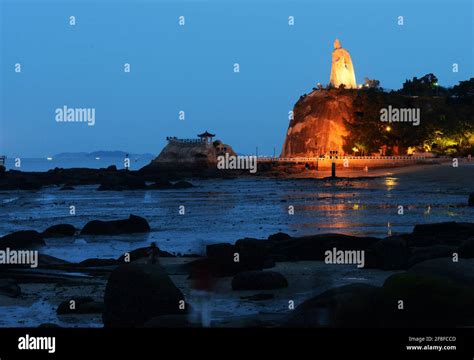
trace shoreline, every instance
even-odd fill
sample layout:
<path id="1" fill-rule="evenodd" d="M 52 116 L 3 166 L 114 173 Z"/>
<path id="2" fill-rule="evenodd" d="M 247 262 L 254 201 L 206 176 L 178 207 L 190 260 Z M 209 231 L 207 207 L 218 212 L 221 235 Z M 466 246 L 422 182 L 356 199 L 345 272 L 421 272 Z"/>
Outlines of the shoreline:
<path id="1" fill-rule="evenodd" d="M 282 233 L 273 234 L 266 239 L 243 238 L 232 244 L 227 243 L 208 245 L 204 256 L 176 256 L 161 251 L 157 264 L 151 264 L 146 247 L 130 251 L 131 257 L 128 263 L 123 256 L 117 259 L 89 259 L 76 263 L 70 263 L 50 256 L 40 255 L 39 267 L 34 269 L 23 266 L 1 267 L 0 272 L 3 282 L 10 278 L 7 289 L 17 289 L 16 293 L 6 293 L 4 283 L 0 293 L 0 306 L 5 313 L 10 314 L 9 323 L 2 322 L 4 327 L 35 327 L 45 323 L 66 327 L 101 327 L 104 302 L 110 277 L 117 269 L 132 266 L 164 274 L 177 287 L 191 307 L 200 305 L 193 288 L 195 270 L 206 264 L 214 279 L 212 290 L 211 311 L 212 327 L 232 327 L 249 326 L 278 327 L 292 321 L 302 321 L 292 315 L 299 313 L 298 307 L 313 299 L 325 299 L 325 293 L 361 287 L 362 292 L 383 289 L 394 276 L 404 276 L 428 264 L 434 275 L 444 274 L 449 275 L 459 266 L 474 266 L 474 254 L 471 249 L 474 232 L 474 223 L 435 223 L 415 226 L 413 232 L 380 238 L 351 236 L 334 233 L 295 237 Z M 278 274 L 284 278 L 287 285 L 274 288 L 234 289 L 234 281 L 241 273 L 262 274 Z M 364 267 L 360 268 L 355 264 L 330 264 L 325 261 L 325 251 L 335 248 L 351 251 L 365 251 L 366 259 Z M 142 327 L 193 326 L 187 315 L 168 315 L 176 324 L 170 324 L 170 318 L 154 318 L 151 314 L 149 320 Z M 72 300 L 79 302 L 77 309 L 64 311 L 64 307 Z M 29 322 L 23 320 L 15 322 L 19 312 L 33 316 Z M 235 251 L 241 255 L 239 263 L 235 264 L 231 259 Z M 314 322 L 315 326 L 333 326 L 326 323 Z M 457 261 L 451 261 L 454 253 L 461 258 Z M 288 302 L 295 304 L 295 309 L 288 309 Z M 358 289 L 352 296 L 361 296 Z"/>
<path id="2" fill-rule="evenodd" d="M 98 169 L 86 168 L 57 168 L 44 172 L 25 172 L 14 170 L 9 170 L 0 174 L 0 190 L 38 190 L 45 186 L 63 186 L 65 190 L 72 190 L 73 186 L 88 185 L 103 185 L 104 190 L 116 190 L 163 189 L 171 186 L 170 182 L 175 181 L 195 179 L 204 179 L 264 178 L 291 179 L 332 179 L 330 170 L 326 169 L 322 170 L 307 169 L 304 164 L 296 164 L 289 166 L 267 166 L 252 174 L 244 170 L 221 170 L 205 168 L 191 168 L 159 167 L 152 170 L 146 167 L 139 170 L 120 170 L 113 166 Z M 433 162 L 409 164 L 392 167 L 352 168 L 336 167 L 336 180 L 342 180 L 388 176 L 416 171 L 437 165 L 442 166 L 448 166 L 449 161 L 437 161 Z M 155 183 L 156 187 L 146 187 L 145 183 Z M 467 160 L 463 160 L 459 166 L 470 164 Z"/>

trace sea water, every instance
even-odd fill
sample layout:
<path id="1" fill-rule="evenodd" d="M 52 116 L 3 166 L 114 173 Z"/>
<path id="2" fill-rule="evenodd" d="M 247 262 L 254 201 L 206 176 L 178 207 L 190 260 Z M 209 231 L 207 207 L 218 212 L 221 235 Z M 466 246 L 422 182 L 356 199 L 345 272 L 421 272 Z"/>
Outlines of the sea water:
<path id="1" fill-rule="evenodd" d="M 448 221 L 474 221 L 474 207 L 467 207 L 468 194 L 472 191 L 472 180 L 474 176 L 474 166 L 465 163 L 458 168 L 453 168 L 447 165 L 435 165 L 418 168 L 408 168 L 379 177 L 332 181 L 308 179 L 298 180 L 247 177 L 233 180 L 191 180 L 195 187 L 187 189 L 118 191 L 97 191 L 97 185 L 77 186 L 71 191 L 61 191 L 55 186 L 46 187 L 38 191 L 0 191 L 0 235 L 20 230 L 33 230 L 42 231 L 55 224 L 68 223 L 80 229 L 89 221 L 97 219 L 104 220 L 125 219 L 132 213 L 146 218 L 152 227 L 150 233 L 113 236 L 78 236 L 70 238 L 46 239 L 47 244 L 40 252 L 71 261 L 81 261 L 88 258 L 115 258 L 128 251 L 156 242 L 160 249 L 174 253 L 187 254 L 205 254 L 205 245 L 221 242 L 233 243 L 242 237 L 265 238 L 279 231 L 295 236 L 325 233 L 339 233 L 381 237 L 412 231 L 415 224 Z M 70 206 L 75 206 L 75 215 L 70 215 Z M 403 206 L 403 216 L 399 213 Z"/>

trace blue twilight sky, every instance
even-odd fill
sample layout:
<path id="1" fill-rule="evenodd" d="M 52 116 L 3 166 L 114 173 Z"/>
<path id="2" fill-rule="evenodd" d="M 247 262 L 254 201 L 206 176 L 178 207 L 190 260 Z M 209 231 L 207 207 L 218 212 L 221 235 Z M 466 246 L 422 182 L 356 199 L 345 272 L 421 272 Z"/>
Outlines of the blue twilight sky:
<path id="1" fill-rule="evenodd" d="M 123 150 L 135 153 L 147 152 L 158 153 L 165 144 L 165 136 L 192 137 L 206 129 L 215 133 L 240 153 L 254 153 L 257 146 L 260 154 L 280 153 L 288 125 L 288 113 L 298 98 L 319 82 L 326 84 L 329 80 L 333 41 L 337 36 L 344 47 L 350 51 L 359 84 L 366 77 L 379 79 L 384 88 L 399 88 L 405 79 L 433 72 L 438 76 L 441 85 L 450 86 L 473 76 L 473 0 L 322 1 L 258 0 L 250 1 L 114 0 L 76 1 L 72 0 L 50 1 L 0 0 L 1 39 L 0 58 L 0 154 L 25 157 L 46 156 L 68 151 Z M 96 126 L 88 126 L 84 123 L 56 123 L 55 109 L 63 106 L 96 108 Z M 131 63 L 131 73 L 123 72 L 123 63 Z M 69 26 L 69 16 L 76 16 L 76 26 Z M 240 73 L 233 73 L 233 63 L 240 63 Z M 452 73 L 452 63 L 459 63 L 459 73 Z M 185 26 L 179 26 L 177 18 L 185 15 Z M 404 16 L 404 26 L 397 25 L 397 16 Z M 295 26 L 288 26 L 288 16 L 294 16 Z M 179 121 L 179 110 L 185 111 L 186 120 Z M 16 63 L 21 64 L 21 73 L 14 72 Z"/>

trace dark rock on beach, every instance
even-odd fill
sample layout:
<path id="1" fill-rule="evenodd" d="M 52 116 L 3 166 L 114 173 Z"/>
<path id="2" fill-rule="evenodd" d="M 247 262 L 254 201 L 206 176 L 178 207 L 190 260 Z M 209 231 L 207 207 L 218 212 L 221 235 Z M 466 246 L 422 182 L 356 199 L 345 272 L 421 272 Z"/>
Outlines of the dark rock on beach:
<path id="1" fill-rule="evenodd" d="M 70 314 L 85 314 L 102 313 L 104 309 L 104 304 L 101 302 L 94 301 L 93 298 L 86 296 L 79 296 L 64 301 L 58 306 L 57 310 L 57 314 L 61 315 Z"/>
<path id="2" fill-rule="evenodd" d="M 281 274 L 277 272 L 273 271 L 245 271 L 239 273 L 235 275 L 232 281 L 232 290 L 269 290 L 283 288 L 288 287 L 288 282 L 286 278 Z"/>
<path id="3" fill-rule="evenodd" d="M 172 315 L 164 315 L 155 317 L 147 321 L 144 325 L 145 328 L 195 328 L 200 327 L 196 324 L 189 323 L 189 319 L 188 315 L 178 315 L 174 314 Z"/>
<path id="4" fill-rule="evenodd" d="M 36 231 L 30 230 L 25 231 L 19 231 L 11 233 L 0 238 L 0 250 L 8 247 L 14 249 L 18 249 L 36 247 L 40 246 L 45 245 L 44 239 L 42 235 Z"/>
<path id="5" fill-rule="evenodd" d="M 407 267 L 409 268 L 418 263 L 428 260 L 438 258 L 448 257 L 452 258 L 454 253 L 458 252 L 458 247 L 454 246 L 440 245 L 432 245 L 434 246 L 420 247 L 415 247 L 411 248 L 411 254 L 408 260 Z"/>
<path id="6" fill-rule="evenodd" d="M 273 234 L 268 237 L 269 242 L 270 241 L 274 241 L 287 240 L 291 239 L 291 236 L 287 234 L 282 232 L 278 232 L 278 233 Z"/>
<path id="7" fill-rule="evenodd" d="M 165 180 L 157 180 L 152 184 L 148 186 L 148 189 L 153 189 L 160 190 L 171 189 L 173 188 L 173 184 L 169 181 Z"/>
<path id="8" fill-rule="evenodd" d="M 472 194 L 469 194 L 468 202 L 468 206 L 474 206 L 474 193 L 470 193 Z"/>
<path id="9" fill-rule="evenodd" d="M 416 225 L 414 228 L 411 240 L 408 246 L 428 246 L 440 244 L 445 245 L 459 246 L 464 240 L 474 236 L 474 223 L 443 222 L 445 223 L 439 223 Z"/>
<path id="10" fill-rule="evenodd" d="M 118 260 L 114 259 L 89 258 L 80 262 L 78 265 L 80 266 L 87 267 L 93 267 L 110 266 L 119 265 L 120 263 Z"/>
<path id="11" fill-rule="evenodd" d="M 380 307 L 385 326 L 390 327 L 457 327 L 467 325 L 472 325 L 474 318 L 474 292 L 472 288 L 468 288 L 457 282 L 449 280 L 448 278 L 409 272 L 393 275 L 386 280 L 383 286 L 383 302 Z M 403 309 L 400 309 L 400 301 L 403 301 Z"/>
<path id="12" fill-rule="evenodd" d="M 261 270 L 268 264 L 267 259 L 264 254 L 254 249 L 250 250 L 241 244 L 235 245 L 225 243 L 221 244 L 214 244 L 206 246 L 207 259 L 197 260 L 195 264 L 202 264 L 203 261 L 208 263 L 209 269 L 214 276 L 228 276 L 236 274 L 243 271 L 254 270 Z M 191 268 L 194 264 L 190 264 Z"/>
<path id="13" fill-rule="evenodd" d="M 287 316 L 282 325 L 286 327 L 347 327 L 351 328 L 372 327 L 378 327 L 380 324 L 378 311 L 377 309 L 381 299 L 382 293 L 381 288 L 375 286 L 364 284 L 351 284 L 331 289 L 315 297 L 305 301 Z"/>
<path id="14" fill-rule="evenodd" d="M 128 252 L 128 258 L 129 262 L 132 262 L 137 260 L 141 258 L 148 258 L 150 255 L 150 247 L 141 247 L 143 248 L 138 248 Z M 161 257 L 174 257 L 176 256 L 168 252 L 160 250 L 161 249 L 157 248 L 157 252 L 158 258 Z M 124 260 L 126 259 L 125 254 L 120 256 L 117 260 L 117 261 L 121 263 L 126 261 Z"/>
<path id="15" fill-rule="evenodd" d="M 179 307 L 185 299 L 182 293 L 174 284 L 163 268 L 157 265 L 133 264 L 124 264 L 115 269 L 111 274 L 107 283 L 104 296 L 105 308 L 103 316 L 104 327 L 142 327 L 148 320 L 161 315 L 183 314 L 187 313 L 187 303 L 183 310 Z"/>
<path id="16" fill-rule="evenodd" d="M 207 259 L 203 260 L 198 260 L 198 262 L 207 261 L 214 275 L 219 276 L 227 276 L 234 275 L 243 271 L 260 270 L 275 266 L 275 261 L 297 261 L 314 260 L 323 261 L 326 257 L 325 252 L 334 248 L 338 250 L 364 250 L 376 243 L 380 239 L 369 237 L 358 237 L 339 234 L 324 234 L 294 238 L 282 233 L 269 236 L 269 240 L 263 240 L 248 238 L 238 240 L 234 245 L 226 243 L 209 245 L 207 247 Z"/>
<path id="17" fill-rule="evenodd" d="M 185 181 L 179 181 L 173 184 L 173 186 L 174 189 L 180 189 L 191 188 L 195 186 L 189 182 Z"/>
<path id="18" fill-rule="evenodd" d="M 410 249 L 408 248 L 406 240 L 402 237 L 396 236 L 392 236 L 381 240 L 374 243 L 372 247 L 375 258 L 376 263 L 375 267 L 385 270 L 394 270 L 405 269 L 407 264 L 408 258 L 410 253 Z"/>
<path id="19" fill-rule="evenodd" d="M 435 277 L 440 277 L 474 289 L 474 259 L 459 259 L 456 263 L 451 256 L 445 258 L 439 258 L 425 261 L 415 265 L 408 270 L 411 273 L 419 275 Z"/>
<path id="20" fill-rule="evenodd" d="M 474 258 L 474 237 L 471 237 L 463 242 L 459 247 L 459 256 L 463 258 Z"/>
<path id="21" fill-rule="evenodd" d="M 150 227 L 146 219 L 134 215 L 130 215 L 128 219 L 122 220 L 107 221 L 95 220 L 88 222 L 84 227 L 81 232 L 81 234 L 86 235 L 111 235 L 133 233 L 141 233 L 150 231 Z"/>
<path id="22" fill-rule="evenodd" d="M 21 289 L 15 280 L 11 279 L 0 279 L 0 295 L 3 295 L 11 297 L 17 297 L 22 294 L 21 293 Z"/>
<path id="23" fill-rule="evenodd" d="M 279 259 L 284 259 L 288 261 L 317 260 L 323 261 L 325 258 L 325 252 L 334 248 L 338 250 L 364 250 L 380 240 L 372 237 L 359 237 L 340 234 L 317 234 L 319 235 L 308 236 L 270 242 L 270 247 L 269 256 L 278 256 Z"/>
<path id="24" fill-rule="evenodd" d="M 25 182 L 18 185 L 18 187 L 19 190 L 31 190 L 35 191 L 36 190 L 40 190 L 42 187 L 42 185 L 38 183 L 30 182 Z"/>
<path id="25" fill-rule="evenodd" d="M 72 236 L 76 233 L 76 229 L 73 225 L 67 224 L 57 224 L 59 225 L 54 225 L 46 229 L 42 234 L 44 238 L 57 237 L 67 237 Z"/>

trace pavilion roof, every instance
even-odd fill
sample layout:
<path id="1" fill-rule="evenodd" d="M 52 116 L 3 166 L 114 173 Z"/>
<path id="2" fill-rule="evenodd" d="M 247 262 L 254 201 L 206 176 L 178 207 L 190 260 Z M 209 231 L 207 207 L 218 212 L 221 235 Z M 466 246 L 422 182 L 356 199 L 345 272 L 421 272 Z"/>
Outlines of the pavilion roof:
<path id="1" fill-rule="evenodd" d="M 207 130 L 204 133 L 196 135 L 201 138 L 204 137 L 214 137 L 217 135 L 209 133 Z"/>

